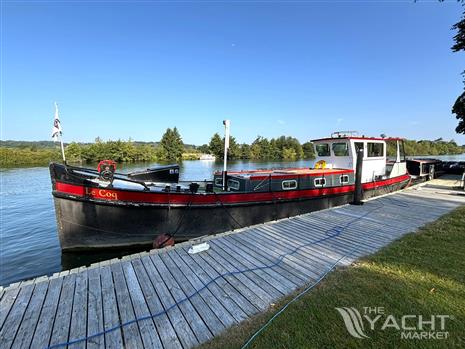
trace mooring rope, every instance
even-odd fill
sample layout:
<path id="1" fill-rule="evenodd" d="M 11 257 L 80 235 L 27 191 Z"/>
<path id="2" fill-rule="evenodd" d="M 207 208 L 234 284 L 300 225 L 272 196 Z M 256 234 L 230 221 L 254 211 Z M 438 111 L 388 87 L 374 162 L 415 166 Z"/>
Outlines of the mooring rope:
<path id="1" fill-rule="evenodd" d="M 184 303 L 205 289 L 210 285 L 219 279 L 244 273 L 269 269 L 279 265 L 283 262 L 285 258 L 293 255 L 306 247 L 319 244 L 336 238 L 357 221 L 361 220 L 380 208 L 385 206 L 382 204 L 351 220 L 345 224 L 336 226 L 325 231 L 324 237 L 301 245 L 294 248 L 289 252 L 281 254 L 278 257 L 273 263 L 266 265 L 232 271 L 220 274 L 206 283 L 203 283 L 203 286 L 191 294 L 174 303 L 165 309 L 158 312 L 130 320 L 119 324 L 112 327 L 96 333 L 46 347 L 47 349 L 51 349 L 63 347 L 89 340 L 117 330 L 123 327 L 142 321 L 158 317 L 167 313 L 172 309 Z M 242 348 L 246 348 L 256 337 L 264 329 L 280 314 L 292 303 L 298 299 L 321 282 L 327 274 L 335 268 L 342 260 L 355 252 L 359 248 L 356 245 L 355 248 L 342 256 L 335 262 L 312 284 L 306 288 L 289 302 L 263 326 L 246 342 Z M 396 199 L 392 199 L 392 204 L 401 207 L 407 207 L 408 204 Z"/>

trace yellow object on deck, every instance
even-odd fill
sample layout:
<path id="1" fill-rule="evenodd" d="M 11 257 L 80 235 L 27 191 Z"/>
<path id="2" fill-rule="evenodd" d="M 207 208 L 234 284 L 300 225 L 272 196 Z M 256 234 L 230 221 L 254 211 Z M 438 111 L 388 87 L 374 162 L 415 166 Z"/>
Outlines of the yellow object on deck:
<path id="1" fill-rule="evenodd" d="M 315 168 L 318 169 L 325 169 L 326 167 L 326 162 L 325 160 L 321 160 L 317 162 L 316 161 Z"/>

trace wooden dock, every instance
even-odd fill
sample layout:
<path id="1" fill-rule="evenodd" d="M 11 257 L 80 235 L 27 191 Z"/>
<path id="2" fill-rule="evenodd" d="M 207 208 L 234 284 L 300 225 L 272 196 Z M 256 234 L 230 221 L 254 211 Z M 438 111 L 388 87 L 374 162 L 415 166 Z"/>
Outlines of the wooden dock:
<path id="1" fill-rule="evenodd" d="M 203 239 L 211 245 L 208 251 L 193 255 L 187 253 L 190 243 L 183 243 L 167 249 L 138 254 L 60 273 L 49 277 L 42 277 L 8 286 L 0 291 L 0 348 L 29 348 L 66 347 L 68 342 L 76 342 L 70 348 L 191 348 L 216 336 L 228 328 L 267 308 L 278 299 L 305 285 L 312 284 L 337 262 L 347 265 L 361 256 L 373 253 L 389 243 L 465 203 L 465 197 L 452 190 L 419 187 L 372 200 L 361 206 L 344 206 L 247 228 Z"/>

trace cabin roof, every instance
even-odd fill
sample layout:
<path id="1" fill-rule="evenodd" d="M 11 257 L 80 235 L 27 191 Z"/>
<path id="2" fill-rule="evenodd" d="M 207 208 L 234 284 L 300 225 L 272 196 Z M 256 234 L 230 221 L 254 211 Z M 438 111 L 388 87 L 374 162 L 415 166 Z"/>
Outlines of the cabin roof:
<path id="1" fill-rule="evenodd" d="M 381 138 L 377 137 L 362 137 L 350 136 L 346 136 L 344 137 L 331 137 L 316 139 L 311 140 L 311 142 L 324 141 L 345 140 L 363 140 L 370 141 L 368 140 L 383 141 L 393 141 L 404 140 L 404 138 L 394 137 Z"/>
<path id="2" fill-rule="evenodd" d="M 282 179 L 297 178 L 301 176 L 322 176 L 334 174 L 342 174 L 355 172 L 350 169 L 321 169 L 299 168 L 287 168 L 285 169 L 270 169 L 256 170 L 234 171 L 228 171 L 229 176 L 237 177 L 248 178 L 252 180 L 258 180 L 270 178 L 269 177 Z M 222 173 L 220 170 L 214 173 L 218 175 Z"/>

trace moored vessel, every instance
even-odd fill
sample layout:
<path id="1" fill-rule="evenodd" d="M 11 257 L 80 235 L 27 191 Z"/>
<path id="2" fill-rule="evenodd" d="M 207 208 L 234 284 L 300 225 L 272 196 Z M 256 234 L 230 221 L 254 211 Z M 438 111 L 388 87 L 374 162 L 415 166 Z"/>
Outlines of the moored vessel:
<path id="1" fill-rule="evenodd" d="M 63 250 L 102 248 L 135 245 L 149 245 L 158 235 L 165 234 L 180 240 L 211 234 L 345 204 L 353 200 L 355 188 L 356 164 L 356 154 L 363 153 L 361 177 L 361 187 L 366 198 L 402 189 L 408 185 L 411 178 L 407 171 L 402 139 L 360 137 L 351 133 L 335 133 L 331 137 L 313 140 L 317 157 L 315 167 L 241 171 L 233 172 L 222 171 L 214 173 L 212 181 L 192 182 L 181 182 L 177 180 L 150 180 L 117 173 L 104 176 L 96 170 L 69 166 L 65 164 L 51 163 L 50 168 L 60 242 Z M 388 160 L 386 155 L 387 141 L 395 142 L 397 152 L 395 160 Z"/>

